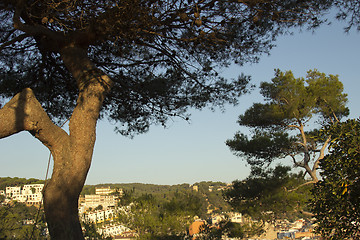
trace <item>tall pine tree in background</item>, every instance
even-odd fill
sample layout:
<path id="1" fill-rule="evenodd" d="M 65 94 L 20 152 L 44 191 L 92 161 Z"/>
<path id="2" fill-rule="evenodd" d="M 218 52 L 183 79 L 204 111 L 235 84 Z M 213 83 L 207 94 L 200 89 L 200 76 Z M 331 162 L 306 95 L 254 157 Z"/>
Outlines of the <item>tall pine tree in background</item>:
<path id="1" fill-rule="evenodd" d="M 271 82 L 265 82 L 261 83 L 260 90 L 265 99 L 265 103 L 254 103 L 244 114 L 240 116 L 238 121 L 241 126 L 246 126 L 253 130 L 253 134 L 249 140 L 247 135 L 240 132 L 236 133 L 233 139 L 227 140 L 226 143 L 232 151 L 240 157 L 244 157 L 252 168 L 254 174 L 258 171 L 268 166 L 276 160 L 283 159 L 288 156 L 295 166 L 302 168 L 311 178 L 313 183 L 318 181 L 317 171 L 319 162 L 324 156 L 325 151 L 331 139 L 331 135 L 325 136 L 319 134 L 319 128 L 328 124 L 334 124 L 339 122 L 341 117 L 349 115 L 349 111 L 346 106 L 347 100 L 347 96 L 343 91 L 343 86 L 337 75 L 327 75 L 316 70 L 312 70 L 308 71 L 306 78 L 295 78 L 291 71 L 283 72 L 276 70 L 275 75 Z"/>

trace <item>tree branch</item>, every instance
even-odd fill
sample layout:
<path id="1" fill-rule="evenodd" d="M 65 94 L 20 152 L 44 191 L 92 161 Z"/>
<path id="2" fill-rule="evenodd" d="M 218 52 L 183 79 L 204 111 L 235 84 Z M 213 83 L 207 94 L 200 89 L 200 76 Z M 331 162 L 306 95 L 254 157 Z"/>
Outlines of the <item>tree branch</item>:
<path id="1" fill-rule="evenodd" d="M 50 29 L 42 25 L 38 24 L 32 24 L 34 23 L 26 24 L 28 23 L 22 21 L 22 18 L 24 21 L 24 16 L 22 16 L 22 13 L 24 5 L 23 0 L 20 0 L 17 4 L 14 14 L 13 19 L 13 24 L 14 28 L 23 32 L 27 35 L 35 38 L 38 37 L 37 41 L 41 41 L 42 43 L 46 42 L 48 47 L 51 45 L 53 49 L 58 49 L 60 45 L 64 42 L 65 38 L 63 33 L 50 30 Z"/>
<path id="2" fill-rule="evenodd" d="M 315 180 L 304 183 L 300 185 L 295 188 L 288 190 L 286 191 L 291 192 L 298 190 L 298 189 L 307 185 L 316 183 L 318 181 L 313 181 Z"/>
<path id="3" fill-rule="evenodd" d="M 305 168 L 305 166 L 303 162 L 297 162 L 294 155 L 290 154 L 292 155 L 289 155 L 292 159 L 295 166 L 300 167 L 301 167 Z"/>
<path id="4" fill-rule="evenodd" d="M 301 132 L 301 130 L 300 126 L 296 125 L 288 125 L 287 128 L 296 128 L 300 130 Z"/>
<path id="5" fill-rule="evenodd" d="M 33 92 L 30 88 L 26 88 L 21 92 L 14 96 L 0 111 L 0 139 L 7 137 L 22 131 L 28 131 L 39 140 L 53 153 L 55 149 L 62 146 L 63 142 L 68 140 L 68 136 L 66 132 L 52 122 L 36 98 Z"/>
<path id="6" fill-rule="evenodd" d="M 9 41 L 5 42 L 4 43 L 0 45 L 0 51 L 1 51 L 6 47 L 12 45 L 13 43 L 20 42 L 26 38 L 27 37 L 29 36 L 27 34 L 23 34 L 21 35 L 20 35 Z"/>
<path id="7" fill-rule="evenodd" d="M 70 119 L 69 128 L 71 146 L 73 150 L 75 149 L 74 161 L 80 161 L 86 167 L 90 166 L 96 135 L 96 125 L 102 104 L 106 94 L 110 91 L 112 84 L 112 80 L 93 64 L 87 55 L 87 50 L 76 46 L 70 46 L 60 50 L 63 62 L 76 80 L 79 91 L 79 95 L 76 106 Z"/>
<path id="8" fill-rule="evenodd" d="M 322 147 L 321 147 L 319 156 L 315 162 L 314 163 L 312 171 L 316 171 L 316 170 L 318 167 L 321 159 L 323 159 L 325 154 L 325 150 L 327 146 L 330 142 L 331 140 L 331 136 L 329 136 L 326 140 Z"/>

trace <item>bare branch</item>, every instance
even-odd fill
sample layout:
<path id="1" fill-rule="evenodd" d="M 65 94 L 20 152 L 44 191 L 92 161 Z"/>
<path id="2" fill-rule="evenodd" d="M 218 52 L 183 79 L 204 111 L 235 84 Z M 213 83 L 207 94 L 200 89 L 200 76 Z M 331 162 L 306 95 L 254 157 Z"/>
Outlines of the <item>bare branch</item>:
<path id="1" fill-rule="evenodd" d="M 54 149 L 61 146 L 67 140 L 68 136 L 66 132 L 52 122 L 36 98 L 32 90 L 27 88 L 21 92 L 14 96 L 0 111 L 0 139 L 7 137 L 22 131 L 27 131 L 29 132 L 53 152 Z"/>
<path id="2" fill-rule="evenodd" d="M 304 167 L 304 163 L 302 162 L 297 162 L 294 155 L 292 154 L 290 155 L 289 155 L 292 159 L 295 166 L 302 167 Z"/>
<path id="3" fill-rule="evenodd" d="M 326 147 L 327 147 L 331 140 L 331 136 L 329 136 L 326 140 L 321 149 L 320 148 L 320 153 L 318 158 L 317 159 L 314 163 L 312 171 L 316 171 L 317 167 L 318 168 L 320 161 L 321 160 L 324 158 L 325 152 Z"/>
<path id="4" fill-rule="evenodd" d="M 288 125 L 287 128 L 296 128 L 300 130 L 301 130 L 300 126 L 296 125 Z"/>
<path id="5" fill-rule="evenodd" d="M 291 192 L 292 192 L 297 190 L 302 187 L 312 184 L 314 184 L 318 181 L 313 181 L 315 180 L 304 183 L 300 185 L 295 188 L 288 190 L 286 191 Z"/>

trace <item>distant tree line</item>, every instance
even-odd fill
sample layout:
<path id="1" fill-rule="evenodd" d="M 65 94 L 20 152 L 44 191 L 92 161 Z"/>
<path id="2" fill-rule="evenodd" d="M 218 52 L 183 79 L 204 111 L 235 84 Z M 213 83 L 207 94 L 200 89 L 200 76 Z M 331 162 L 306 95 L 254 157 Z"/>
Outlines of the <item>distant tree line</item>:
<path id="1" fill-rule="evenodd" d="M 41 180 L 33 178 L 25 179 L 27 178 L 11 177 L 0 177 L 0 190 L 4 190 L 7 188 L 5 187 L 20 186 L 30 184 L 37 184 L 44 183 L 44 180 Z"/>
<path id="2" fill-rule="evenodd" d="M 221 211 L 228 211 L 231 209 L 229 204 L 225 201 L 222 195 L 222 191 L 217 189 L 224 186 L 227 184 L 220 182 L 205 181 L 203 182 L 195 183 L 198 187 L 198 193 L 191 188 L 189 184 L 165 185 L 148 184 L 138 183 L 114 184 L 105 184 L 89 185 L 85 185 L 81 193 L 82 195 L 89 194 L 95 194 L 95 188 L 100 187 L 109 186 L 114 189 L 121 189 L 127 194 L 131 193 L 132 197 L 138 198 L 144 195 L 150 194 L 157 199 L 161 199 L 169 201 L 178 195 L 184 193 L 188 194 L 199 195 L 202 200 L 207 203 L 203 206 L 210 204 L 215 208 Z M 209 186 L 212 186 L 214 190 L 209 192 Z M 207 201 L 204 199 L 208 199 Z"/>

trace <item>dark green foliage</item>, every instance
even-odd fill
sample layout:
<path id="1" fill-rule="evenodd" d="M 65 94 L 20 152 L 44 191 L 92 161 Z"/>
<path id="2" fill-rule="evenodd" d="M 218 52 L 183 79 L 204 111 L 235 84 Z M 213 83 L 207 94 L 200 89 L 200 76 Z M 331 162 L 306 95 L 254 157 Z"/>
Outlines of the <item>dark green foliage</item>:
<path id="1" fill-rule="evenodd" d="M 351 0 L 341 0 L 339 1 L 335 1 L 335 4 L 339 10 L 340 11 L 336 14 L 336 18 L 340 20 L 348 20 L 348 26 L 345 27 L 345 30 L 348 31 L 353 27 L 355 27 L 359 32 L 360 30 L 360 16 L 359 12 L 360 10 L 359 6 L 359 2 Z"/>
<path id="2" fill-rule="evenodd" d="M 169 117 L 178 116 L 187 118 L 186 112 L 189 107 L 199 108 L 237 102 L 237 97 L 246 91 L 249 78 L 241 75 L 238 79 L 227 80 L 220 76 L 216 70 L 235 62 L 241 65 L 247 62 L 256 62 L 261 54 L 269 52 L 277 36 L 286 32 L 292 27 L 306 25 L 312 29 L 326 20 L 322 16 L 336 3 L 330 0 L 280 1 L 229 1 L 207 0 L 203 1 L 169 0 L 73 1 L 61 1 L 56 4 L 50 0 L 32 1 L 6 1 L 0 4 L 0 63 L 2 67 L 0 71 L 0 96 L 11 97 L 26 87 L 31 87 L 49 115 L 54 119 L 65 119 L 69 117 L 74 107 L 78 93 L 77 85 L 63 64 L 60 53 L 63 48 L 72 44 L 87 49 L 92 62 L 113 80 L 114 84 L 110 93 L 104 103 L 102 114 L 118 124 L 118 131 L 124 134 L 147 131 L 151 123 L 165 124 Z M 348 7 L 340 6 L 349 15 L 352 9 Z"/>
<path id="3" fill-rule="evenodd" d="M 118 222 L 126 225 L 140 233 L 140 239 L 184 239 L 188 227 L 192 222 L 195 216 L 205 219 L 209 217 L 206 209 L 209 205 L 214 209 L 221 212 L 230 210 L 230 206 L 224 200 L 222 196 L 222 191 L 218 189 L 226 186 L 226 184 L 219 182 L 201 182 L 193 184 L 198 186 L 199 191 L 194 191 L 189 184 L 173 185 L 174 186 L 166 185 L 142 184 L 138 183 L 118 184 L 102 184 L 94 186 L 85 186 L 83 193 L 87 192 L 91 194 L 95 193 L 95 187 L 108 186 L 115 188 L 123 189 L 124 193 L 120 200 L 119 206 L 130 206 L 129 214 L 122 212 L 116 218 Z"/>
<path id="4" fill-rule="evenodd" d="M 44 183 L 44 181 L 42 180 L 31 178 L 30 179 L 14 177 L 15 178 L 7 177 L 0 177 L 0 190 L 5 190 L 6 187 L 16 186 L 20 186 L 30 184 L 37 184 Z"/>
<path id="5" fill-rule="evenodd" d="M 277 166 L 276 168 L 265 171 L 260 168 L 254 169 L 251 175 L 243 181 L 233 181 L 233 188 L 232 188 L 224 193 L 225 198 L 235 210 L 258 220 L 271 221 L 275 219 L 284 219 L 282 218 L 292 219 L 302 216 L 302 211 L 307 210 L 306 203 L 310 197 L 310 193 L 309 188 L 303 187 L 295 191 L 288 191 L 304 183 L 303 173 L 295 174 L 288 173 L 291 169 L 289 167 Z"/>
<path id="6" fill-rule="evenodd" d="M 183 211 L 187 211 L 188 212 L 192 215 L 202 215 L 200 212 L 201 209 L 203 204 L 199 196 L 196 195 L 192 193 L 185 194 L 175 193 L 174 197 L 168 202 L 163 204 L 165 205 L 163 207 L 165 212 L 170 214 Z"/>
<path id="7" fill-rule="evenodd" d="M 232 140 L 228 140 L 226 143 L 235 154 L 240 157 L 247 157 L 247 162 L 252 166 L 258 165 L 259 166 L 272 162 L 275 155 L 278 159 L 287 156 L 287 151 L 291 146 L 292 140 L 287 133 L 282 132 L 278 132 L 270 133 L 266 132 L 256 131 L 252 138 L 248 140 L 248 136 L 239 132 L 235 134 L 234 138 Z"/>
<path id="8" fill-rule="evenodd" d="M 360 183 L 359 179 L 360 173 L 360 119 L 352 119 L 342 123 L 340 123 L 332 127 L 325 128 L 324 132 L 331 135 L 332 139 L 329 154 L 320 162 L 322 180 L 317 183 L 313 191 L 314 199 L 312 205 L 312 210 L 315 214 L 318 225 L 318 231 L 328 239 L 360 239 Z"/>
<path id="9" fill-rule="evenodd" d="M 38 209 L 34 207 L 28 207 L 24 204 L 15 202 L 10 205 L 0 205 L 0 239 L 14 240 L 33 239 L 46 239 L 44 235 L 45 233 L 45 221 L 43 211 L 40 212 L 36 226 L 33 224 L 25 224 L 24 220 L 35 220 L 37 215 Z"/>
<path id="10" fill-rule="evenodd" d="M 195 194 L 177 193 L 170 201 L 162 199 L 156 198 L 150 194 L 144 194 L 137 198 L 133 198 L 130 205 L 131 209 L 125 213 L 120 213 L 119 218 L 119 222 L 137 231 L 140 235 L 140 239 L 182 239 L 185 235 L 188 227 L 195 216 L 200 214 L 202 205 L 204 202 Z"/>
<path id="11" fill-rule="evenodd" d="M 189 184 L 171 185 L 173 186 L 167 185 L 146 184 L 140 183 L 128 183 L 116 184 L 110 183 L 108 184 L 86 185 L 83 188 L 83 190 L 81 194 L 95 194 L 95 187 L 104 187 L 109 186 L 113 189 L 123 189 L 123 190 L 128 192 L 132 192 L 134 196 L 138 197 L 142 195 L 143 194 L 149 194 L 156 195 L 165 193 L 171 191 L 179 191 L 188 190 L 189 188 Z"/>
<path id="12" fill-rule="evenodd" d="M 320 136 L 316 127 L 337 122 L 344 116 L 348 115 L 349 111 L 346 106 L 347 100 L 347 96 L 343 91 L 343 86 L 336 75 L 327 75 L 316 70 L 312 70 L 308 71 L 306 78 L 295 78 L 291 71 L 283 72 L 276 70 L 275 75 L 271 82 L 262 82 L 260 86 L 260 91 L 264 98 L 265 103 L 256 103 L 243 114 L 239 116 L 238 122 L 240 126 L 245 126 L 251 128 L 253 133 L 251 138 L 240 132 L 236 133 L 233 139 L 227 140 L 226 143 L 235 154 L 246 159 L 252 168 L 267 166 L 275 160 L 290 157 L 297 167 L 302 167 L 311 177 L 315 181 L 317 181 L 316 171 L 318 162 L 321 159 L 329 140 L 325 135 Z M 308 131 L 304 127 L 310 127 Z"/>

